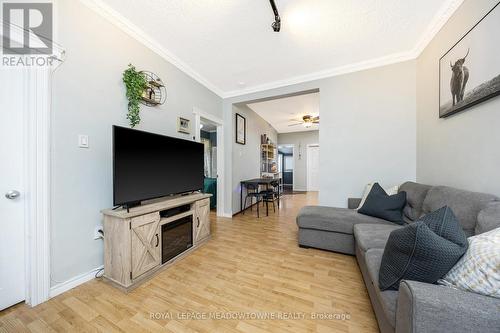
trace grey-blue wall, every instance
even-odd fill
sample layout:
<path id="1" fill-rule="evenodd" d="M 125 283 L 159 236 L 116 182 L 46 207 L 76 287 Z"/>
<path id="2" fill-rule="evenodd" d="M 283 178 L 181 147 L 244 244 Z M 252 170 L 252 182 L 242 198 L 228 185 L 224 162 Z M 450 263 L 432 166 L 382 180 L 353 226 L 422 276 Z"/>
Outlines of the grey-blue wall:
<path id="1" fill-rule="evenodd" d="M 217 146 L 217 133 L 215 132 L 209 132 L 201 130 L 200 133 L 200 137 L 203 138 L 210 140 L 210 142 L 214 148 L 215 147 Z"/>
<path id="2" fill-rule="evenodd" d="M 142 107 L 139 129 L 192 140 L 192 135 L 177 133 L 176 120 L 178 116 L 193 120 L 193 106 L 222 118 L 222 99 L 126 34 L 78 1 L 59 1 L 57 6 L 58 38 L 56 42 L 66 48 L 66 60 L 55 72 L 53 82 L 52 150 L 51 171 L 52 182 L 51 233 L 51 276 L 52 286 L 89 271 L 103 264 L 103 240 L 94 240 L 94 227 L 103 224 L 100 210 L 112 206 L 112 171 L 111 128 L 113 124 L 127 126 L 126 113 L 128 108 L 121 74 L 130 62 L 140 70 L 149 70 L 159 75 L 165 81 L 168 96 L 165 104 L 156 108 Z M 77 147 L 79 133 L 89 135 L 90 148 L 82 149 Z"/>
<path id="3" fill-rule="evenodd" d="M 500 150 L 498 146 L 500 142 L 500 96 L 475 106 L 463 112 L 444 119 L 439 119 L 439 58 L 443 55 L 496 4 L 498 0 L 466 0 L 426 48 L 417 60 L 417 181 L 434 185 L 441 184 L 475 191 L 492 193 L 500 196 L 500 175 L 498 171 L 500 163 Z M 500 49 L 498 41 L 498 30 L 490 33 L 494 40 L 485 40 L 486 43 L 494 43 Z"/>
<path id="4" fill-rule="evenodd" d="M 305 131 L 303 132 L 282 133 L 278 134 L 278 144 L 294 144 L 294 190 L 301 191 L 307 190 L 307 144 L 319 144 L 319 131 Z M 320 155 L 321 153 L 321 146 L 320 148 Z"/>
<path id="5" fill-rule="evenodd" d="M 408 61 L 377 68 L 269 90 L 226 99 L 223 103 L 225 124 L 232 124 L 232 104 L 317 89 L 320 89 L 320 115 L 321 119 L 319 133 L 320 155 L 320 204 L 330 206 L 347 207 L 347 197 L 360 197 L 367 183 L 377 180 L 385 186 L 391 186 L 416 179 L 416 61 Z M 226 141 L 226 174 L 233 172 L 231 156 L 234 156 L 230 141 Z M 230 140 L 231 133 L 235 128 L 226 126 L 226 140 Z M 227 193 L 231 193 L 232 188 L 226 188 Z M 228 204 L 224 207 L 232 207 Z"/>
<path id="6" fill-rule="evenodd" d="M 231 160 L 231 166 L 230 173 L 231 177 L 230 184 L 231 188 L 229 194 L 232 196 L 230 204 L 224 206 L 229 208 L 233 214 L 240 211 L 240 181 L 260 177 L 261 147 L 261 135 L 266 134 L 272 142 L 277 143 L 277 133 L 275 129 L 261 117 L 256 113 L 245 105 L 239 105 L 233 107 L 231 111 L 231 124 L 235 124 L 237 113 L 246 118 L 246 145 L 236 144 L 236 137 L 234 127 L 229 136 L 231 139 L 230 150 L 232 153 L 228 157 L 226 149 L 225 158 Z M 228 174 L 226 168 L 226 175 Z"/>

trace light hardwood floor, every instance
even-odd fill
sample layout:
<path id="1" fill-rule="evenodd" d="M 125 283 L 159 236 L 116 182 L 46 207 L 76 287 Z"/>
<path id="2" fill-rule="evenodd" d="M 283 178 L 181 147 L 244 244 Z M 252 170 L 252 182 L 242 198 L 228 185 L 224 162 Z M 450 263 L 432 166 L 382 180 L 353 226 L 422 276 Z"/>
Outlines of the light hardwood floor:
<path id="1" fill-rule="evenodd" d="M 213 238 L 204 245 L 131 293 L 125 294 L 99 279 L 93 280 L 54 298 L 34 308 L 21 304 L 0 312 L 0 332 L 90 332 L 94 331 L 111 332 L 287 332 L 379 332 L 362 278 L 354 257 L 319 250 L 298 248 L 297 243 L 297 229 L 294 217 L 301 206 L 318 202 L 316 193 L 284 195 L 280 211 L 257 219 L 255 210 L 231 219 L 212 217 Z M 242 318 L 217 319 L 186 318 L 190 316 L 229 315 L 234 316 L 249 316 Z M 254 319 L 252 314 L 272 316 L 293 315 L 298 319 Z M 340 318 L 310 319 L 315 314 L 344 315 L 344 319 Z"/>

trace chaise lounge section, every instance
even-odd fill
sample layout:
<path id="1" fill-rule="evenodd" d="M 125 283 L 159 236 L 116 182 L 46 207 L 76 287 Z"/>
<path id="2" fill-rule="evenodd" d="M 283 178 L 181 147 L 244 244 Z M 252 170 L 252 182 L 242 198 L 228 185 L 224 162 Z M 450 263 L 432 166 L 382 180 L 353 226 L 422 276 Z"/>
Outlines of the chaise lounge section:
<path id="1" fill-rule="evenodd" d="M 356 256 L 365 283 L 368 291 L 381 332 L 489 332 L 498 332 L 500 325 L 500 299 L 438 285 L 413 281 L 402 281 L 399 290 L 391 290 L 381 291 L 378 286 L 379 269 L 385 245 L 392 231 L 404 227 L 387 221 L 359 214 L 356 210 L 350 209 L 315 206 L 306 206 L 297 215 L 297 224 L 299 228 L 299 246 L 317 248 Z M 411 223 L 424 215 L 447 205 L 453 210 L 467 236 L 475 235 L 500 227 L 500 202 L 498 198 L 489 194 L 470 192 L 444 186 L 430 186 L 407 181 L 399 190 L 407 192 L 407 202 L 404 208 L 404 219 L 406 223 Z M 349 207 L 354 209 L 359 204 L 359 200 L 350 200 Z"/>
<path id="2" fill-rule="evenodd" d="M 302 247 L 309 247 L 316 248 L 353 255 L 355 254 L 355 245 L 353 231 L 354 225 L 358 224 L 391 225 L 391 223 L 384 220 L 360 214 L 355 210 L 344 208 L 338 208 L 319 206 L 307 206 L 302 208 L 297 217 L 297 224 L 299 227 L 299 245 Z"/>

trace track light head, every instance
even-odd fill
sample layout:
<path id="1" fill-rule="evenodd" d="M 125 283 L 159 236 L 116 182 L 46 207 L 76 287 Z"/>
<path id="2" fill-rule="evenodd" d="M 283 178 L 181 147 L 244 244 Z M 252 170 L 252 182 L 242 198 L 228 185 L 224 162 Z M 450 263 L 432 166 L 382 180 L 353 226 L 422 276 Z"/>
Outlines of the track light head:
<path id="1" fill-rule="evenodd" d="M 281 22 L 279 17 L 277 17 L 275 21 L 275 22 L 272 23 L 272 27 L 275 33 L 276 32 L 280 32 L 281 26 Z"/>
<path id="2" fill-rule="evenodd" d="M 272 25 L 274 32 L 280 32 L 281 26 L 281 20 L 276 4 L 275 5 L 275 0 L 270 0 L 270 2 L 275 18 L 275 20 Z"/>

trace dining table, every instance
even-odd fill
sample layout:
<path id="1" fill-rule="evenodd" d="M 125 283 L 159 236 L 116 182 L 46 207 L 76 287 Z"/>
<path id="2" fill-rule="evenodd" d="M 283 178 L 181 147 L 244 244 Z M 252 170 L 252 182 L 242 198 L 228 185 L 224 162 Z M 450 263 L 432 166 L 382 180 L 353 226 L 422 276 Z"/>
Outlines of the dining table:
<path id="1" fill-rule="evenodd" d="M 279 184 L 280 179 L 278 178 L 254 178 L 252 179 L 244 180 L 240 182 L 240 212 L 243 211 L 243 188 L 247 188 L 248 185 L 253 185 L 256 189 L 260 186 L 265 186 L 267 191 L 268 189 L 269 191 L 269 186 L 274 182 L 278 181 Z M 278 200 L 277 204 L 279 210 L 280 204 L 280 186 L 278 186 L 278 191 L 277 189 L 278 196 Z"/>

